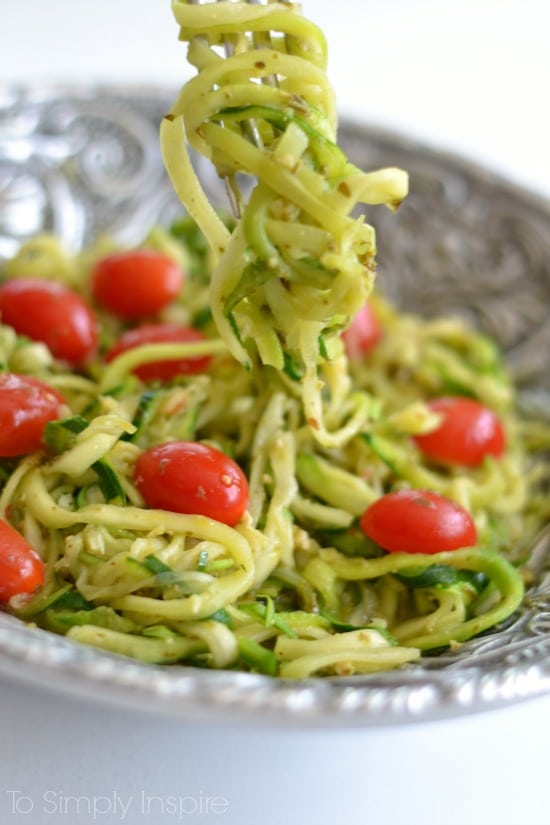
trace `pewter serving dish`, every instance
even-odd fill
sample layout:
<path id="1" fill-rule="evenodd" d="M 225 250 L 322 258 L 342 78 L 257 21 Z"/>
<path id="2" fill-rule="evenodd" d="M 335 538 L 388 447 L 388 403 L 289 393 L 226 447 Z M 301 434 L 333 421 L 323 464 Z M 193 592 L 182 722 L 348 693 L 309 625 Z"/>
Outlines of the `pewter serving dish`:
<path id="1" fill-rule="evenodd" d="M 468 643 L 455 652 L 423 659 L 421 664 L 383 674 L 290 682 L 250 674 L 145 665 L 83 646 L 23 624 L 9 615 L 0 614 L 0 672 L 48 688 L 186 719 L 241 720 L 264 725 L 329 727 L 392 724 L 453 716 L 494 708 L 550 692 L 550 527 L 542 533 L 532 556 L 534 582 L 520 611 L 502 628 Z M 402 307 L 429 316 L 460 312 L 500 343 L 519 386 L 521 404 L 550 418 L 550 373 L 546 367 L 550 345 L 550 205 L 457 158 L 442 155 L 399 137 L 354 124 L 343 124 L 339 139 L 352 160 L 365 169 L 399 164 L 410 172 L 411 195 L 395 216 L 380 207 L 370 214 L 379 238 L 379 285 Z M 137 242 L 154 222 L 168 224 L 182 212 L 161 166 L 157 128 L 174 95 L 168 90 L 141 88 L 10 88 L 0 89 L 0 258 L 11 255 L 22 240 L 44 230 L 56 232 L 71 248 L 78 248 L 105 231 L 124 243 Z M 223 201 L 223 187 L 203 161 L 196 161 L 212 197 Z"/>

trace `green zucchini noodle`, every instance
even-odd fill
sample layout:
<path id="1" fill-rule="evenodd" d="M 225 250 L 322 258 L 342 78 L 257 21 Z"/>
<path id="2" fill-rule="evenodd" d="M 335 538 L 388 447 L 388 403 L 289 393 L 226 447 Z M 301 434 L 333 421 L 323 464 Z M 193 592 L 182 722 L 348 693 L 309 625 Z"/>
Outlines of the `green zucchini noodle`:
<path id="1" fill-rule="evenodd" d="M 153 227 L 140 246 L 171 257 L 186 274 L 180 295 L 154 315 L 154 321 L 199 328 L 204 339 L 187 343 L 146 343 L 110 358 L 105 357 L 130 325 L 98 304 L 92 285 L 95 265 L 118 248 L 112 240 L 100 237 L 90 248 L 74 254 L 49 234 L 30 239 L 2 268 L 1 281 L 35 278 L 59 282 L 88 301 L 100 328 L 98 352 L 78 370 L 53 356 L 47 346 L 0 324 L 0 371 L 33 376 L 57 390 L 67 402 L 60 418 L 45 425 L 42 448 L 17 458 L 0 458 L 0 515 L 25 537 L 44 563 L 45 582 L 36 592 L 12 596 L 6 608 L 23 620 L 82 643 L 151 663 L 250 671 L 289 679 L 364 674 L 410 665 L 429 653 L 456 646 L 509 620 L 522 602 L 532 541 L 549 517 L 548 426 L 518 414 L 515 389 L 495 343 L 454 317 L 425 320 L 395 309 L 373 286 L 375 245 L 372 227 L 350 215 L 357 202 L 396 206 L 406 192 L 406 175 L 396 169 L 363 174 L 347 160 L 335 142 L 335 105 L 325 74 L 326 48 L 322 34 L 289 3 L 254 5 L 241 2 L 190 4 L 175 0 L 174 11 L 198 74 L 183 89 L 161 131 L 165 163 L 188 213 L 169 228 Z M 246 512 L 233 526 L 203 515 L 148 507 L 135 476 L 136 461 L 150 448 L 177 441 L 198 442 L 226 453 L 245 473 L 249 490 Z M 435 553 L 428 534 L 422 536 L 422 553 L 387 552 L 360 530 L 361 515 L 385 494 L 414 488 L 437 492 L 468 510 L 477 531 L 477 545 Z M 448 394 L 475 398 L 496 413 L 506 433 L 504 452 L 473 467 L 430 460 L 414 438 L 433 431 L 441 421 L 428 402 Z M 209 204 L 191 164 L 186 143 L 209 157 L 238 198 L 236 174 L 243 171 L 257 180 L 235 226 Z M 368 298 L 384 334 L 366 356 L 348 358 L 341 332 Z M 137 368 L 163 361 L 205 357 L 204 369 L 163 380 L 139 378 Z"/>
<path id="2" fill-rule="evenodd" d="M 72 639 L 152 663 L 185 663 L 203 667 L 248 669 L 288 678 L 374 672 L 414 662 L 425 651 L 458 645 L 507 619 L 523 600 L 523 567 L 532 539 L 550 512 L 542 487 L 549 473 L 536 454 L 550 446 L 547 428 L 516 415 L 514 389 L 493 343 L 452 317 L 428 321 L 399 312 L 376 292 L 369 297 L 384 329 L 384 336 L 366 358 L 327 364 L 332 396 L 325 417 L 332 422 L 334 405 L 349 404 L 349 384 L 369 410 L 362 427 L 339 446 L 321 444 L 305 419 L 298 379 L 269 366 L 249 370 L 229 352 L 209 314 L 209 285 L 213 259 L 193 219 L 185 217 L 169 230 L 153 228 L 142 246 L 168 254 L 185 268 L 187 278 L 180 297 L 159 314 L 159 320 L 202 326 L 205 341 L 191 344 L 147 344 L 125 352 L 107 364 L 102 355 L 120 335 L 126 324 L 95 305 L 102 337 L 99 355 L 84 369 L 76 371 L 54 358 L 45 345 L 20 337 L 10 326 L 0 326 L 0 357 L 6 371 L 33 375 L 62 392 L 71 412 L 54 425 L 56 438 L 45 438 L 49 447 L 18 459 L 1 459 L 0 514 L 25 536 L 45 562 L 46 583 L 34 596 L 13 596 L 8 608 L 22 618 Z M 246 472 L 250 490 L 247 512 L 234 528 L 199 515 L 147 508 L 133 479 L 136 459 L 151 446 L 181 439 L 205 442 L 230 454 Z M 358 530 L 358 518 L 384 492 L 409 487 L 430 488 L 462 504 L 475 519 L 479 539 L 477 547 L 432 554 L 386 553 Z M 497 412 L 507 431 L 507 452 L 474 468 L 437 465 L 424 457 L 411 436 L 432 429 L 435 420 L 425 401 L 451 391 L 475 397 Z M 82 253 L 70 255 L 55 238 L 43 236 L 26 243 L 4 269 L 3 278 L 59 278 L 92 303 L 89 277 L 95 262 L 114 250 L 104 238 Z M 203 373 L 145 382 L 131 371 L 153 360 L 210 354 L 212 363 Z"/>
<path id="3" fill-rule="evenodd" d="M 358 203 L 398 206 L 407 193 L 407 175 L 400 169 L 385 169 L 365 174 L 352 164 L 337 145 L 334 95 L 326 77 L 326 45 L 322 32 L 300 14 L 300 6 L 287 3 L 252 5 L 242 2 L 191 4 L 177 0 L 172 4 L 182 40 L 189 41 L 188 59 L 199 73 L 185 85 L 161 128 L 161 142 L 166 168 L 185 207 L 197 221 L 219 259 L 213 273 L 210 291 L 212 312 L 219 331 L 234 357 L 249 366 L 256 355 L 263 364 L 282 371 L 287 364 L 302 373 L 301 392 L 308 422 L 324 445 L 339 445 L 360 429 L 369 411 L 364 399 L 347 390 L 346 404 L 334 403 L 329 427 L 320 389 L 333 386 L 325 376 L 327 351 L 332 360 L 341 349 L 340 332 L 362 306 L 372 286 L 375 266 L 375 238 L 372 226 L 349 215 Z M 212 209 L 191 166 L 187 145 L 211 160 L 240 202 L 241 221 L 230 236 Z M 246 204 L 242 204 L 235 174 L 251 175 L 256 182 Z M 216 49 L 223 43 L 231 43 L 231 55 L 220 55 Z M 257 39 L 271 32 L 271 41 L 262 48 Z"/>

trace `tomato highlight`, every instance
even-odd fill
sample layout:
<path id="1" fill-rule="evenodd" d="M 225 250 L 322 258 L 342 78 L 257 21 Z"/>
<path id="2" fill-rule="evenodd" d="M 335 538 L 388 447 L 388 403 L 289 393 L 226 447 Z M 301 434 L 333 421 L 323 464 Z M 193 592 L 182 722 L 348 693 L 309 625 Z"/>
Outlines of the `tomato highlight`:
<path id="1" fill-rule="evenodd" d="M 347 355 L 350 360 L 358 359 L 369 353 L 379 342 L 383 334 L 383 330 L 379 320 L 368 301 L 363 306 L 353 318 L 349 326 L 342 334 Z"/>
<path id="2" fill-rule="evenodd" d="M 28 543 L 25 538 L 6 521 L 0 518 L 0 602 L 6 602 L 14 596 L 24 594 L 33 594 L 44 582 L 44 564 L 36 552 Z"/>
<path id="3" fill-rule="evenodd" d="M 23 335 L 47 345 L 54 357 L 68 362 L 74 365 L 80 365 L 87 361 L 96 351 L 98 340 L 97 321 L 91 309 L 80 295 L 59 283 L 33 278 L 15 278 L 0 285 L 0 314 L 2 323 L 12 327 L 18 334 Z"/>
<path id="4" fill-rule="evenodd" d="M 414 490 L 401 490 L 384 495 L 368 507 L 360 518 L 360 526 L 364 534 L 389 553 L 431 554 L 474 546 L 477 541 L 477 531 L 472 517 L 469 512 L 457 503 L 434 491 L 413 489 Z"/>
<path id="5" fill-rule="evenodd" d="M 503 424 L 492 410 L 472 398 L 448 396 L 435 399 L 429 402 L 428 407 L 434 412 L 441 414 L 442 420 L 438 427 L 431 432 L 413 437 L 414 441 L 423 453 L 433 460 L 474 467 L 481 464 L 486 456 L 501 457 L 507 447 Z"/>
<path id="6" fill-rule="evenodd" d="M 42 436 L 46 423 L 61 417 L 66 402 L 59 392 L 50 386 L 31 376 L 8 373 L 0 375 L 0 457 L 13 457 L 25 455 L 42 447 Z"/>
<path id="7" fill-rule="evenodd" d="M 166 255 L 153 250 L 140 249 L 115 253 L 100 260 L 94 267 L 91 278 L 92 290 L 95 300 L 106 309 L 121 318 L 128 320 L 137 320 L 155 315 L 177 297 L 181 290 L 184 279 L 183 272 L 173 259 Z"/>
<path id="8" fill-rule="evenodd" d="M 196 442 L 173 441 L 150 448 L 140 455 L 135 465 L 134 478 L 137 487 L 148 506 L 180 513 L 202 515 L 232 526 L 239 522 L 248 506 L 249 492 L 247 479 L 239 465 L 224 453 L 208 445 Z"/>

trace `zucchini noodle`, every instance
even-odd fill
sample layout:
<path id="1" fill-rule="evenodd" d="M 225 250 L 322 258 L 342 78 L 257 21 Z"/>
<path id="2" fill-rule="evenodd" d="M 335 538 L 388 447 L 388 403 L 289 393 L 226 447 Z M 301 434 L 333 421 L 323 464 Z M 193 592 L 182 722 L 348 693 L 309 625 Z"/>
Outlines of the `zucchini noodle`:
<path id="1" fill-rule="evenodd" d="M 306 419 L 298 380 L 272 367 L 256 365 L 250 370 L 233 357 L 209 315 L 209 280 L 214 263 L 192 218 L 186 216 L 168 231 L 155 227 L 143 242 L 145 248 L 167 253 L 184 265 L 188 275 L 180 296 L 159 314 L 159 320 L 202 326 L 203 343 L 143 344 L 106 363 L 103 356 L 124 330 L 126 323 L 94 305 L 102 333 L 99 353 L 84 370 L 71 370 L 44 347 L 17 335 L 12 328 L 0 325 L 0 343 L 6 372 L 24 363 L 26 372 L 63 392 L 68 415 L 46 427 L 46 448 L 17 459 L 0 459 L 2 513 L 39 553 L 45 565 L 45 584 L 34 596 L 13 596 L 8 608 L 23 619 L 78 641 L 148 662 L 250 670 L 286 678 L 369 673 L 410 664 L 426 652 L 460 644 L 508 619 L 524 597 L 522 568 L 534 535 L 550 514 L 548 499 L 542 494 L 549 472 L 536 455 L 550 443 L 546 428 L 517 416 L 513 389 L 496 347 L 483 336 L 452 317 L 429 321 L 399 312 L 375 291 L 369 299 L 384 329 L 384 336 L 364 359 L 338 358 L 326 365 L 331 397 L 324 410 L 327 423 L 354 413 L 353 393 L 367 409 L 363 424 L 339 446 L 321 444 Z M 182 439 L 212 444 L 232 456 L 245 471 L 249 486 L 248 511 L 231 527 L 204 516 L 147 508 L 133 478 L 136 461 L 150 446 Z M 473 515 L 478 533 L 477 547 L 427 554 L 387 553 L 362 534 L 357 523 L 365 509 L 388 491 L 411 487 L 428 488 L 457 501 Z M 506 453 L 472 468 L 429 462 L 412 437 L 434 427 L 434 416 L 425 402 L 456 389 L 483 402 L 497 412 L 508 434 Z M 7 265 L 3 277 L 50 277 L 61 259 L 75 289 L 91 302 L 90 275 L 96 261 L 114 249 L 107 241 L 72 256 L 52 237 L 31 240 Z M 132 371 L 151 361 L 210 355 L 210 366 L 200 374 L 181 375 L 168 381 L 142 381 Z"/>
<path id="2" fill-rule="evenodd" d="M 407 175 L 400 169 L 385 169 L 365 174 L 352 164 L 337 145 L 334 95 L 325 74 L 327 51 L 322 31 L 300 14 L 300 6 L 286 3 L 252 5 L 242 2 L 193 4 L 175 0 L 172 5 L 182 40 L 189 42 L 188 58 L 199 74 L 187 83 L 160 128 L 164 163 L 182 203 L 196 220 L 219 259 L 211 277 L 210 298 L 215 323 L 233 356 L 249 367 L 256 355 L 262 364 L 282 371 L 290 366 L 302 374 L 301 389 L 306 418 L 318 438 L 325 446 L 342 444 L 364 424 L 369 409 L 362 396 L 351 393 L 341 416 L 327 425 L 320 390 L 331 385 L 325 377 L 328 352 L 331 360 L 341 350 L 340 333 L 364 302 L 371 288 L 375 269 L 375 237 L 373 227 L 350 214 L 358 203 L 383 204 L 395 209 L 407 194 Z M 191 166 L 187 145 L 211 160 L 220 176 L 225 178 L 239 203 L 241 221 L 230 236 L 213 211 Z M 242 202 L 236 178 L 237 172 L 254 177 L 255 183 L 246 205 Z M 268 46 L 259 47 L 257 37 L 272 33 Z M 230 43 L 231 54 L 219 55 L 218 46 Z"/>
<path id="3" fill-rule="evenodd" d="M 13 595 L 6 607 L 19 618 L 79 642 L 151 663 L 242 670 L 291 679 L 318 676 L 348 676 L 413 665 L 423 655 L 456 646 L 509 620 L 523 600 L 530 546 L 549 516 L 548 426 L 519 416 L 513 386 L 496 345 L 455 317 L 428 321 L 394 309 L 373 286 L 375 230 L 350 214 L 357 203 L 397 205 L 406 194 L 406 174 L 394 169 L 363 174 L 347 160 L 336 144 L 335 102 L 325 75 L 326 46 L 322 33 L 291 4 L 252 5 L 242 2 L 191 4 L 174 0 L 174 12 L 198 75 L 185 86 L 161 129 L 165 165 L 188 213 L 170 228 L 153 227 L 141 248 L 163 253 L 183 268 L 186 276 L 180 294 L 154 315 L 155 322 L 193 326 L 204 339 L 187 343 L 144 343 L 109 360 L 106 356 L 130 325 L 97 303 L 92 283 L 95 265 L 117 249 L 106 237 L 74 255 L 49 234 L 32 239 L 3 267 L 2 280 L 29 278 L 59 281 L 90 303 L 100 329 L 98 352 L 78 370 L 55 357 L 46 346 L 0 324 L 0 372 L 33 376 L 61 393 L 67 406 L 44 430 L 42 447 L 18 458 L 0 458 L 0 511 L 42 558 L 46 581 L 35 593 Z M 230 526 L 209 516 L 147 506 L 136 476 L 136 464 L 149 449 L 182 441 L 214 447 L 239 464 L 249 484 L 245 514 Z M 422 553 L 387 552 L 359 528 L 362 514 L 388 493 L 415 488 L 432 491 L 460 504 L 472 517 L 477 537 L 475 546 L 435 553 L 431 535 L 422 534 Z M 415 440 L 440 424 L 428 402 L 450 394 L 476 399 L 497 414 L 506 434 L 504 452 L 471 467 L 428 459 Z M 191 164 L 187 145 L 209 157 L 237 200 L 241 214 L 235 225 L 210 205 Z M 342 332 L 368 298 L 384 334 L 366 356 L 348 358 Z M 204 358 L 204 368 L 162 379 L 140 377 L 139 368 L 159 362 Z M 256 179 L 246 204 L 239 194 L 237 174 L 243 172 Z"/>

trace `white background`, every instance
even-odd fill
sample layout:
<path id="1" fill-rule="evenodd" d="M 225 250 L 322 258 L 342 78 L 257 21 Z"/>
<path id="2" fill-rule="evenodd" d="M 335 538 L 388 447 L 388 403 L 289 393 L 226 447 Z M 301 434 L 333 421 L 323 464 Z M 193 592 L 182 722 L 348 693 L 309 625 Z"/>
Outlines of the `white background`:
<path id="1" fill-rule="evenodd" d="M 547 160 L 550 143 L 550 121 L 548 117 L 550 0 L 323 0 L 303 0 L 304 11 L 326 32 L 330 49 L 329 73 L 338 95 L 341 113 L 417 135 L 436 145 L 458 150 L 550 195 L 550 165 Z M 160 82 L 175 86 L 188 75 L 184 46 L 179 43 L 168 0 L 24 0 L 1 0 L 2 47 L 0 51 L 0 80 L 122 81 Z"/>
<path id="2" fill-rule="evenodd" d="M 262 730 L 259 720 L 256 727 L 218 729 L 138 715 L 49 694 L 37 687 L 18 686 L 3 680 L 0 707 L 0 822 L 33 824 L 89 822 L 163 825 L 178 822 L 242 825 L 548 825 L 550 817 L 546 796 L 550 697 L 459 720 L 417 724 L 404 728 L 319 732 Z M 550 127 L 548 119 L 550 0 L 323 0 L 304 0 L 305 12 L 326 31 L 330 47 L 330 76 L 337 90 L 341 114 L 416 136 L 429 144 L 461 153 L 546 196 L 550 196 Z M 167 0 L 0 0 L 0 81 L 160 83 L 175 87 L 189 75 Z M 226 812 L 190 813 L 206 796 L 226 799 Z M 183 798 L 183 814 L 169 814 L 169 797 Z M 142 795 L 159 797 L 149 817 Z M 78 821 L 67 797 L 82 797 Z M 127 815 L 111 807 L 128 803 Z"/>

